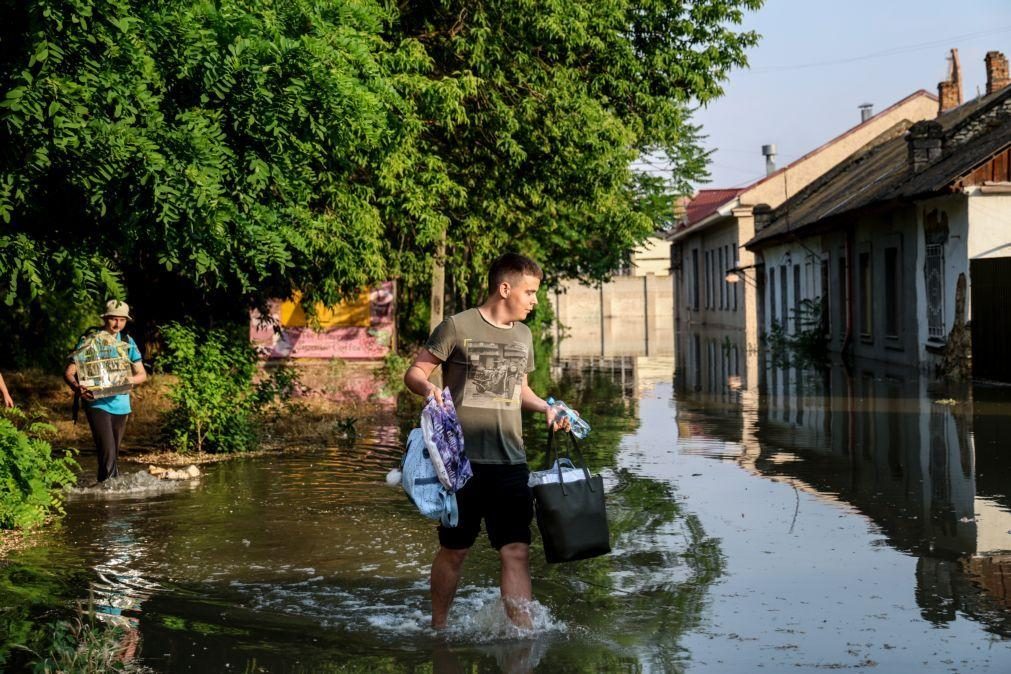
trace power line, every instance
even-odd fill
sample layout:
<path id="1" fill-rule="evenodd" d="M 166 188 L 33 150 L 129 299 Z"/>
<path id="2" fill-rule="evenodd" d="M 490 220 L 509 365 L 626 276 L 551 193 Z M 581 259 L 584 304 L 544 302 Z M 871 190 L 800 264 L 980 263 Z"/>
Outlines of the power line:
<path id="1" fill-rule="evenodd" d="M 943 39 L 891 48 L 854 57 L 801 64 L 759 67 L 749 69 L 745 72 L 759 74 L 824 67 L 845 64 L 882 57 L 909 53 L 944 46 L 956 41 L 975 39 L 1011 32 L 1011 25 L 1000 28 L 964 34 Z"/>

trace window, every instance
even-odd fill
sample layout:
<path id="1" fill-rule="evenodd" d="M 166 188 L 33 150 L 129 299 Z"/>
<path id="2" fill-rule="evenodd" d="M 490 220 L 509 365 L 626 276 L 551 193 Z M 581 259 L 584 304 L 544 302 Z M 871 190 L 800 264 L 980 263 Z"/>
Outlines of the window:
<path id="1" fill-rule="evenodd" d="M 794 334 L 800 334 L 802 327 L 801 294 L 801 269 L 800 265 L 794 265 L 793 270 L 793 300 L 794 322 Z"/>
<path id="2" fill-rule="evenodd" d="M 730 284 L 730 289 L 732 296 L 733 310 L 738 311 L 738 285 L 744 282 L 744 278 L 739 278 L 739 282 L 737 283 Z M 731 247 L 731 263 L 735 268 L 738 266 L 737 259 L 737 252 L 738 248 L 735 240 Z"/>
<path id="3" fill-rule="evenodd" d="M 781 313 L 780 320 L 780 324 L 786 332 L 789 326 L 788 319 L 789 315 L 788 292 L 788 276 L 787 265 L 780 266 L 780 309 Z"/>
<path id="4" fill-rule="evenodd" d="M 943 244 L 927 244 L 926 249 L 926 257 L 924 269 L 926 285 L 927 307 L 928 337 L 932 339 L 944 339 L 944 259 Z"/>
<path id="5" fill-rule="evenodd" d="M 770 267 L 768 275 L 768 287 L 769 309 L 769 328 L 771 329 L 776 320 L 776 294 L 775 271 L 775 267 Z"/>
<path id="6" fill-rule="evenodd" d="M 849 291 L 847 276 L 847 258 L 842 254 L 838 257 L 837 272 L 838 287 L 837 294 L 838 301 L 836 302 L 838 318 L 839 332 L 840 339 L 844 339 L 846 335 L 847 325 L 847 305 L 849 301 L 848 295 Z"/>
<path id="7" fill-rule="evenodd" d="M 733 253 L 731 248 L 728 244 L 725 248 L 726 267 L 722 274 L 723 280 L 726 292 L 726 310 L 732 310 L 732 298 L 733 284 L 726 282 L 727 270 L 734 268 L 736 266 L 733 257 Z"/>
<path id="8" fill-rule="evenodd" d="M 712 281 L 713 287 L 713 309 L 722 308 L 722 301 L 720 285 L 721 280 L 720 269 L 719 253 L 715 248 L 713 251 L 713 266 L 712 273 L 713 277 Z"/>
<path id="9" fill-rule="evenodd" d="M 716 309 L 716 303 L 713 290 L 717 289 L 713 285 L 713 269 L 716 265 L 716 261 L 713 259 L 713 251 L 706 251 L 706 309 Z"/>
<path id="10" fill-rule="evenodd" d="M 858 260 L 860 306 L 860 331 L 862 337 L 869 338 L 873 337 L 872 275 L 870 250 L 859 253 Z"/>
<path id="11" fill-rule="evenodd" d="M 820 286 L 822 302 L 822 312 L 820 317 L 823 334 L 830 336 L 832 327 L 830 323 L 831 309 L 830 294 L 829 290 L 830 284 L 830 257 L 823 257 L 821 261 L 820 270 Z"/>
<path id="12" fill-rule="evenodd" d="M 691 260 L 692 262 L 690 275 L 691 293 L 690 306 L 695 311 L 699 311 L 700 300 L 699 293 L 700 287 L 698 249 L 691 250 Z"/>
<path id="13" fill-rule="evenodd" d="M 719 300 L 719 308 L 723 311 L 726 307 L 726 293 L 725 272 L 726 268 L 725 261 L 725 248 L 721 246 L 718 253 L 719 263 L 717 281 L 720 287 Z"/>
<path id="14" fill-rule="evenodd" d="M 702 292 L 703 298 L 703 307 L 708 310 L 709 302 L 709 292 L 708 288 L 709 278 L 709 255 L 707 250 L 703 254 L 703 271 L 702 275 L 704 284 Z"/>
<path id="15" fill-rule="evenodd" d="M 899 338 L 901 327 L 901 308 L 899 297 L 901 286 L 899 258 L 899 249 L 895 247 L 889 247 L 884 250 L 884 278 L 885 322 L 885 337 L 895 339 Z"/>

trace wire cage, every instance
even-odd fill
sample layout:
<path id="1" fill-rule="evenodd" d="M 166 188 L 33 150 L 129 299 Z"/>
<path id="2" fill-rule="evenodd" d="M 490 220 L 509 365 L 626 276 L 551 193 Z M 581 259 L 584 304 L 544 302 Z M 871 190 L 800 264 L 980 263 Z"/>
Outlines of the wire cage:
<path id="1" fill-rule="evenodd" d="M 129 359 L 129 345 L 127 341 L 116 339 L 115 335 L 102 331 L 87 338 L 80 348 L 73 352 L 72 358 L 77 367 L 77 377 L 80 384 L 85 387 L 97 398 L 101 398 L 128 393 L 132 387 L 128 380 L 133 368 Z"/>

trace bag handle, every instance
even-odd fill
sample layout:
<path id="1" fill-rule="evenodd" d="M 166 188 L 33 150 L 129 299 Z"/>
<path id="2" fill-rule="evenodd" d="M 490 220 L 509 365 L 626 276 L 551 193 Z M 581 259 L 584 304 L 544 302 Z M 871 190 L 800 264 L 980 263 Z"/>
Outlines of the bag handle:
<path id="1" fill-rule="evenodd" d="M 548 460 L 554 459 L 553 465 L 557 467 L 559 483 L 561 487 L 563 495 L 566 495 L 565 484 L 563 480 L 559 454 L 558 449 L 555 443 L 555 431 L 552 425 L 548 427 Z M 578 464 L 572 461 L 572 453 L 566 453 L 565 458 L 567 458 L 573 463 L 574 467 L 582 469 L 588 485 L 591 491 L 595 491 L 591 477 L 577 443 L 575 436 L 570 433 L 568 433 L 575 456 L 578 458 Z"/>

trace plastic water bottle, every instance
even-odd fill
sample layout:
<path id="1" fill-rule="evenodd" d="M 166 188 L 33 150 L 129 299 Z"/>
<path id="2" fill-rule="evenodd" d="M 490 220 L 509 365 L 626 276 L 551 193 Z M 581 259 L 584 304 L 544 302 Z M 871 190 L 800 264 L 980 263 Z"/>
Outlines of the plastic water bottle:
<path id="1" fill-rule="evenodd" d="M 559 418 L 563 417 L 568 417 L 571 427 L 571 432 L 576 438 L 581 439 L 585 438 L 591 430 L 589 425 L 576 411 L 571 409 L 567 404 L 550 396 L 546 401 L 550 407 L 554 408 Z"/>

